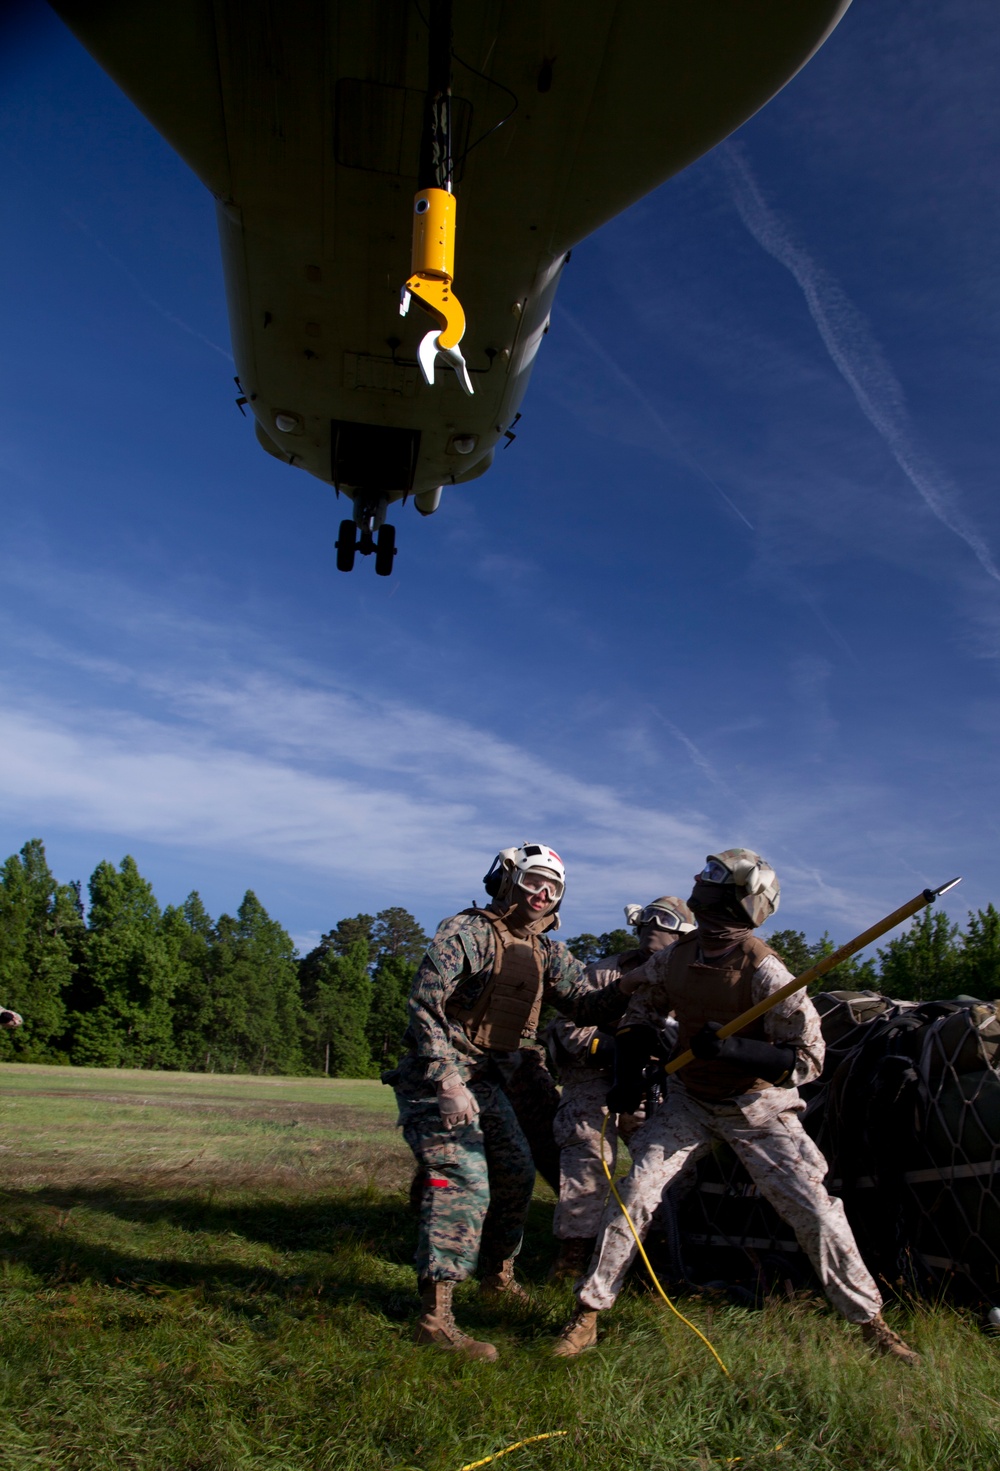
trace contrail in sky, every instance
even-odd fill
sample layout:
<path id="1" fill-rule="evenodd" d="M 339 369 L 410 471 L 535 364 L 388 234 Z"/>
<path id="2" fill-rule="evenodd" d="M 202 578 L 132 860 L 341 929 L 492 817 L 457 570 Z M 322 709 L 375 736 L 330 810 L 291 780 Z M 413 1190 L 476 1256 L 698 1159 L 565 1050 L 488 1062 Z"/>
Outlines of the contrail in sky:
<path id="1" fill-rule="evenodd" d="M 759 245 L 792 275 L 805 297 L 811 317 L 834 364 L 853 393 L 863 413 L 882 438 L 905 475 L 931 512 L 970 548 L 986 572 L 1000 583 L 1000 575 L 987 542 L 959 508 L 957 488 L 916 444 L 902 388 L 865 319 L 837 282 L 793 239 L 783 221 L 767 203 L 740 146 L 729 142 L 716 150 L 740 218 Z"/>
<path id="2" fill-rule="evenodd" d="M 120 258 L 111 251 L 86 223 L 64 206 L 57 205 L 58 213 L 89 239 L 92 244 L 125 276 L 138 294 L 158 313 L 173 325 L 195 338 L 230 362 L 234 362 L 232 354 L 166 307 L 150 293 L 139 279 Z M 33 185 L 37 182 L 34 175 L 9 148 L 3 147 L 2 152 L 21 174 L 30 179 Z M 46 197 L 46 207 L 51 209 L 51 200 L 57 196 L 52 193 Z"/>
<path id="3" fill-rule="evenodd" d="M 639 403 L 668 440 L 683 463 L 715 490 L 734 513 L 751 531 L 756 531 L 753 524 L 713 478 L 679 446 L 676 437 L 664 417 L 631 376 L 627 374 L 603 346 L 584 326 L 575 315 L 564 307 L 558 307 L 558 315 L 571 325 L 593 354 L 601 359 L 609 370 Z M 783 569 L 790 584 L 810 609 L 830 637 L 857 663 L 856 656 L 850 646 L 825 616 L 815 598 L 807 593 L 787 569 Z M 677 738 L 683 742 L 687 739 L 678 733 Z"/>
<path id="4" fill-rule="evenodd" d="M 234 362 L 232 354 L 185 321 L 152 296 L 128 266 L 107 247 L 85 222 L 63 207 L 59 212 L 72 222 L 108 260 L 112 262 L 129 281 L 139 296 L 168 322 L 195 338 L 230 362 Z"/>
<path id="5" fill-rule="evenodd" d="M 726 493 L 704 469 L 684 452 L 667 422 L 659 411 L 634 380 L 627 374 L 607 351 L 587 330 L 574 314 L 560 306 L 557 313 L 571 325 L 593 354 L 601 359 L 609 370 L 640 404 L 671 444 L 678 456 L 692 472 L 702 477 L 718 494 L 742 522 L 753 532 L 754 526 Z"/>

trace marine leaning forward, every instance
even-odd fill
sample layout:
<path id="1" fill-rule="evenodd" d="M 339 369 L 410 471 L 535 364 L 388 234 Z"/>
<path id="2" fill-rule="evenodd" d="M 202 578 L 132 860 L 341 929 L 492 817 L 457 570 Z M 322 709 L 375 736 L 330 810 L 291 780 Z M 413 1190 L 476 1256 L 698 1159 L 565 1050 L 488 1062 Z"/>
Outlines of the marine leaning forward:
<path id="1" fill-rule="evenodd" d="M 826 1160 L 802 1127 L 797 1086 L 816 1079 L 823 1065 L 824 1045 L 817 1011 L 803 990 L 790 995 L 739 1034 L 719 1040 L 719 1029 L 793 980 L 780 958 L 752 932 L 777 910 L 780 887 L 772 867 L 751 850 L 733 849 L 709 856 L 688 902 L 698 929 L 623 978 L 620 986 L 663 1014 L 674 1011 L 679 1025 L 677 1055 L 692 1049 L 696 1060 L 669 1077 L 663 1101 L 631 1140 L 632 1168 L 619 1192 L 640 1238 L 672 1181 L 720 1138 L 732 1148 L 760 1191 L 793 1230 L 833 1306 L 861 1330 L 874 1349 L 911 1364 L 919 1358 L 882 1320 L 882 1298 L 858 1251 L 842 1202 L 825 1191 Z M 624 1215 L 612 1198 L 603 1213 L 595 1253 L 577 1291 L 579 1307 L 554 1346 L 556 1355 L 572 1356 L 596 1343 L 598 1313 L 613 1306 L 637 1249 Z M 609 1110 L 633 1107 L 641 1092 L 639 1077 L 618 1077 L 608 1100 Z"/>

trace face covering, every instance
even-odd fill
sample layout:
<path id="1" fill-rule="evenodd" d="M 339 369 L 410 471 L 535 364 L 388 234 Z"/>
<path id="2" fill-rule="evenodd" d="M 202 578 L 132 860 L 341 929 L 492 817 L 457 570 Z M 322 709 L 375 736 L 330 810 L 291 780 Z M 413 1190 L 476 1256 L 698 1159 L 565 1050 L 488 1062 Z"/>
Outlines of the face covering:
<path id="1" fill-rule="evenodd" d="M 724 918 L 714 915 L 702 913 L 697 916 L 699 937 L 712 950 L 720 950 L 736 944 L 752 930 L 748 924 L 738 926 Z"/>
<path id="2" fill-rule="evenodd" d="M 696 882 L 688 904 L 695 916 L 702 939 L 712 948 L 722 948 L 736 943 L 752 930 L 753 925 L 737 900 L 735 886 Z"/>

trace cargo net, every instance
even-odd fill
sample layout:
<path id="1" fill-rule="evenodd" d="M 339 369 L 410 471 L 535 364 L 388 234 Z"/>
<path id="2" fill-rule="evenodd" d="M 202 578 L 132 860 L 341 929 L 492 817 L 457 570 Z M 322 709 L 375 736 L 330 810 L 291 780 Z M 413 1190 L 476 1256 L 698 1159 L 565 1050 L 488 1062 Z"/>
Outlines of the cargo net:
<path id="1" fill-rule="evenodd" d="M 944 1289 L 963 1300 L 1000 1303 L 1000 1005 L 971 1000 L 904 1003 L 870 992 L 835 992 L 815 996 L 828 1049 L 822 1078 L 800 1090 L 808 1104 L 802 1121 L 828 1160 L 827 1188 L 842 1198 L 859 1247 L 872 1273 L 889 1291 L 939 1295 Z M 789 1292 L 815 1280 L 792 1232 L 760 1194 L 729 1148 L 719 1141 L 675 1197 L 680 1246 L 672 1275 L 703 1282 L 717 1277 L 757 1296 L 784 1286 Z"/>

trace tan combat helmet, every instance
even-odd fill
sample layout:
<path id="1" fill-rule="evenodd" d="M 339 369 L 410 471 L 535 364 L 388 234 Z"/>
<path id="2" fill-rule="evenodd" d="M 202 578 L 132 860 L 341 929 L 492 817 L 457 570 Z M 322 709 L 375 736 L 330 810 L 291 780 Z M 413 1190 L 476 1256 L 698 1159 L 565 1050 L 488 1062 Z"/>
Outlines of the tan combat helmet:
<path id="1" fill-rule="evenodd" d="M 637 933 L 645 925 L 651 923 L 663 929 L 679 933 L 691 932 L 697 927 L 693 913 L 685 902 L 674 896 L 662 896 L 643 906 L 636 904 L 626 904 L 624 911 L 628 925 Z"/>
<path id="2" fill-rule="evenodd" d="M 705 867 L 698 877 L 698 882 L 734 886 L 737 892 L 736 901 L 754 927 L 758 927 L 769 919 L 778 909 L 780 900 L 780 884 L 773 868 L 756 852 L 743 848 L 733 848 L 707 857 Z"/>

